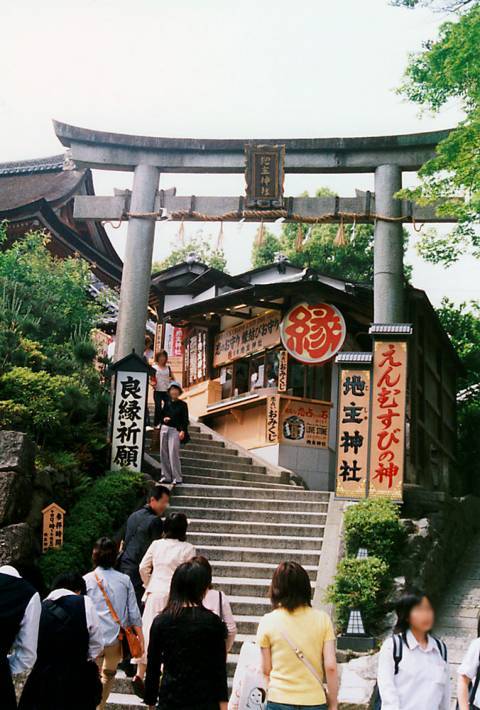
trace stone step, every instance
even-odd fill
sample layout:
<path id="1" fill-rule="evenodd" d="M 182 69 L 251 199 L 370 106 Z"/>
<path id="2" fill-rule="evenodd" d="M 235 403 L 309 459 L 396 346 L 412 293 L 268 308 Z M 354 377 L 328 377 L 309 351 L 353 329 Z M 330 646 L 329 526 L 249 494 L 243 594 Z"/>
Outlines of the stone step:
<path id="1" fill-rule="evenodd" d="M 217 470 L 211 471 L 211 475 L 206 475 L 201 471 L 195 471 L 195 473 L 186 473 L 183 468 L 183 479 L 185 483 L 201 485 L 203 484 L 212 485 L 223 485 L 227 482 L 232 485 L 244 485 L 246 482 L 255 487 L 291 488 L 291 484 L 279 483 L 277 478 L 271 477 L 267 475 L 257 474 L 253 474 L 242 472 L 221 471 Z"/>
<path id="2" fill-rule="evenodd" d="M 255 616 L 257 615 L 243 615 L 237 614 L 235 618 L 237 625 L 237 629 L 238 633 L 248 634 L 254 636 L 257 631 L 258 625 L 263 615 Z"/>
<path id="3" fill-rule="evenodd" d="M 225 534 L 270 535 L 281 537 L 282 535 L 297 536 L 302 539 L 310 537 L 319 539 L 323 537 L 324 526 L 303 524 L 261 522 L 220 520 L 214 518 L 206 519 L 189 518 L 189 536 L 193 533 L 212 533 Z"/>
<path id="4" fill-rule="evenodd" d="M 328 504 L 329 498 L 329 494 L 317 491 L 308 491 L 295 486 L 279 489 L 260 489 L 246 485 L 242 486 L 236 486 L 228 485 L 227 481 L 224 485 L 211 486 L 209 485 L 184 485 L 177 489 L 181 496 L 207 497 L 212 500 L 219 497 L 224 498 L 247 499 L 253 496 L 256 500 L 260 499 L 265 500 L 272 500 L 276 503 L 283 502 L 290 504 L 298 502 L 305 506 L 306 511 L 312 506 L 316 506 L 321 503 Z"/>
<path id="5" fill-rule="evenodd" d="M 206 448 L 191 448 L 189 444 L 186 448 L 181 449 L 181 457 L 186 460 L 192 458 L 196 460 L 230 461 L 242 463 L 250 465 L 253 463 L 252 459 L 244 456 L 240 456 L 237 451 L 233 450 L 223 449 L 218 451 Z"/>
<path id="6" fill-rule="evenodd" d="M 271 610 L 271 605 L 270 600 L 266 597 L 259 597 L 243 595 L 231 595 L 229 598 L 235 618 L 238 615 L 242 616 L 246 615 L 251 616 L 262 617 Z"/>
<path id="7" fill-rule="evenodd" d="M 295 500 L 281 500 L 273 496 L 275 492 L 281 493 L 280 489 L 268 489 L 269 498 L 264 498 L 261 494 L 265 491 L 261 487 L 249 489 L 249 495 L 241 498 L 235 497 L 209 496 L 205 491 L 205 486 L 192 489 L 185 485 L 176 488 L 174 494 L 171 499 L 174 506 L 183 510 L 193 507 L 206 508 L 231 508 L 239 510 L 283 512 L 284 517 L 296 512 L 311 514 L 326 514 L 328 509 L 328 504 L 321 502 L 306 502 Z M 241 495 L 241 489 L 237 488 L 238 494 Z"/>
<path id="8" fill-rule="evenodd" d="M 254 548 L 258 547 L 270 551 L 278 549 L 283 550 L 285 554 L 291 550 L 296 550 L 303 549 L 320 552 L 323 538 L 321 537 L 290 536 L 284 535 L 280 536 L 276 535 L 222 533 L 214 532 L 188 532 L 188 541 L 195 546 L 222 544 L 222 545 L 232 547 L 240 547 L 248 545 L 248 547 Z"/>
<path id="9" fill-rule="evenodd" d="M 132 707 L 141 707 L 146 708 L 145 704 L 136 696 L 132 694 L 124 694 L 115 692 L 110 694 L 110 696 L 106 706 L 109 710 L 127 710 Z"/>
<path id="10" fill-rule="evenodd" d="M 211 540 L 209 543 L 196 545 L 197 554 L 207 557 L 210 561 L 221 560 L 251 562 L 264 562 L 277 565 L 286 560 L 294 560 L 303 565 L 318 565 L 320 554 L 320 547 L 317 549 L 290 549 L 286 550 L 282 547 L 277 549 L 257 547 L 248 545 L 242 546 L 230 546 L 215 544 Z"/>
<path id="11" fill-rule="evenodd" d="M 242 596 L 255 597 L 259 597 L 263 599 L 268 598 L 268 594 L 271 582 L 270 578 L 262 579 L 252 579 L 248 577 L 214 577 L 213 582 L 217 587 L 222 589 L 229 598 Z"/>
<path id="12" fill-rule="evenodd" d="M 278 511 L 275 509 L 267 509 L 262 506 L 253 509 L 248 506 L 241 508 L 233 507 L 229 507 L 233 502 L 229 499 L 225 499 L 223 507 L 212 507 L 188 506 L 176 505 L 178 499 L 175 495 L 172 500 L 169 510 L 173 512 L 184 512 L 188 518 L 204 519 L 208 520 L 212 518 L 219 520 L 228 520 L 245 522 L 248 521 L 256 522 L 261 521 L 281 524 L 287 520 L 292 524 L 300 524 L 303 522 L 310 524 L 324 525 L 326 521 L 327 513 L 325 506 L 325 512 L 311 512 L 305 513 L 301 508 L 296 511 Z"/>
<path id="13" fill-rule="evenodd" d="M 193 468 L 193 470 L 199 469 L 212 470 L 216 469 L 234 471 L 242 471 L 252 473 L 257 473 L 266 475 L 266 468 L 263 466 L 255 465 L 248 463 L 242 463 L 240 459 L 239 461 L 230 458 L 227 463 L 221 460 L 206 460 L 201 457 L 185 458 L 181 455 L 182 469 L 186 471 L 188 469 Z M 159 456 L 153 456 L 159 460 Z"/>
<path id="14" fill-rule="evenodd" d="M 219 578 L 219 585 L 222 577 L 241 577 L 247 574 L 253 579 L 271 579 L 278 565 L 261 562 L 243 562 L 239 561 L 235 562 L 228 560 L 220 560 L 212 561 L 212 568 L 214 576 Z M 317 574 L 317 565 L 305 565 L 304 567 L 312 581 L 315 581 Z"/>

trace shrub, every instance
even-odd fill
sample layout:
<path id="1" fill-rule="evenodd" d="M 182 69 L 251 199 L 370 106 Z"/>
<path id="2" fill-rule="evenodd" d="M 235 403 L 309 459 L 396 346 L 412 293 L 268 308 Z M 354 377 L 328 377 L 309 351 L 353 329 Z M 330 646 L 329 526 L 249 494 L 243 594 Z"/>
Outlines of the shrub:
<path id="1" fill-rule="evenodd" d="M 395 564 L 406 536 L 405 530 L 399 516 L 398 506 L 387 499 L 367 499 L 347 509 L 344 520 L 345 532 L 345 542 L 348 555 L 355 556 L 360 547 L 366 548 L 369 555 L 383 560 L 390 566 Z"/>
<path id="2" fill-rule="evenodd" d="M 327 600 L 335 605 L 337 626 L 344 632 L 347 627 L 350 609 L 360 609 L 367 632 L 371 632 L 383 614 L 383 605 L 391 586 L 391 582 L 387 563 L 375 557 L 363 558 L 359 559 L 346 557 L 340 562 L 337 568 L 337 573 L 334 581 L 327 591 Z"/>
<path id="3" fill-rule="evenodd" d="M 112 536 L 125 521 L 134 508 L 144 488 L 143 475 L 129 470 L 109 472 L 92 484 L 73 507 L 66 515 L 63 548 L 56 550 L 49 550 L 42 558 L 40 564 L 46 584 L 50 585 L 57 574 L 73 569 L 83 573 L 90 568 L 91 553 L 94 542 L 103 535 Z"/>

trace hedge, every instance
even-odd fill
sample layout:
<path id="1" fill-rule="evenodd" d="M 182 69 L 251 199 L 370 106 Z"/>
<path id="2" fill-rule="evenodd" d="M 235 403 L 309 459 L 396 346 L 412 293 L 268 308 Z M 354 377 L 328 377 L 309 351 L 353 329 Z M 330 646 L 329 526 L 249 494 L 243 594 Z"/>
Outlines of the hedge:
<path id="1" fill-rule="evenodd" d="M 124 522 L 135 506 L 145 487 L 143 474 L 125 470 L 108 472 L 91 486 L 67 514 L 65 519 L 64 544 L 62 548 L 50 550 L 41 558 L 40 565 L 46 585 L 50 585 L 57 575 L 68 570 L 74 570 L 84 573 L 91 567 L 91 553 L 94 542 L 103 535 L 113 535 Z"/>
<path id="2" fill-rule="evenodd" d="M 368 499 L 348 508 L 344 516 L 345 539 L 347 555 L 356 556 L 359 548 L 366 548 L 369 555 L 384 560 L 389 566 L 393 566 L 397 561 L 402 545 L 406 539 L 405 529 L 400 519 L 398 506 L 390 500 L 381 498 L 377 499 Z"/>
<path id="3" fill-rule="evenodd" d="M 375 557 L 362 558 L 361 559 L 346 557 L 339 563 L 334 583 L 329 587 L 327 600 L 335 604 L 337 624 L 342 630 L 346 630 L 350 609 L 360 609 L 365 627 L 368 631 L 375 627 L 382 613 L 385 599 L 391 587 L 391 582 L 388 564 L 382 560 Z"/>

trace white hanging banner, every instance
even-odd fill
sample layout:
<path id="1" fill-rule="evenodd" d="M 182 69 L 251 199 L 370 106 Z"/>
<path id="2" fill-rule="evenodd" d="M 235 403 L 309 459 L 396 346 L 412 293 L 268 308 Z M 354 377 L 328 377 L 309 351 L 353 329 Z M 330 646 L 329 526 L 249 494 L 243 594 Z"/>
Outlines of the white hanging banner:
<path id="1" fill-rule="evenodd" d="M 147 372 L 129 371 L 118 370 L 116 374 L 116 381 L 112 435 L 111 458 L 111 469 L 114 470 L 126 468 L 141 472 L 143 454 L 144 436 L 144 428 L 146 409 L 148 378 Z"/>

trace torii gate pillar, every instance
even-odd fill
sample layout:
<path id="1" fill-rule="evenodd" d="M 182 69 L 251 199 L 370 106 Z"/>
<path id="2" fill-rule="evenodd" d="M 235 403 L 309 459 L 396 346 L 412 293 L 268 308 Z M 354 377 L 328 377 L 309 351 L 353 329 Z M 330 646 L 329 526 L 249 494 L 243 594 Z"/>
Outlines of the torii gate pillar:
<path id="1" fill-rule="evenodd" d="M 403 230 L 401 221 L 395 222 L 387 221 L 377 218 L 375 226 L 374 245 L 374 323 L 383 324 L 402 323 L 404 316 L 403 309 L 404 293 L 403 254 Z M 402 188 L 402 172 L 400 166 L 393 164 L 385 164 L 377 167 L 375 171 L 375 201 L 377 214 L 389 217 L 401 217 L 402 202 L 393 197 Z"/>
<path id="2" fill-rule="evenodd" d="M 148 303 L 151 280 L 151 273 L 155 226 L 156 220 L 130 216 L 128 223 L 126 246 L 121 285 L 115 352 L 115 362 L 130 354 L 133 350 L 140 355 L 144 352 L 145 324 L 147 319 Z M 130 209 L 131 213 L 150 213 L 154 211 L 156 195 L 159 183 L 159 168 L 142 162 L 135 167 Z"/>

